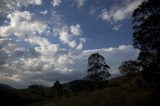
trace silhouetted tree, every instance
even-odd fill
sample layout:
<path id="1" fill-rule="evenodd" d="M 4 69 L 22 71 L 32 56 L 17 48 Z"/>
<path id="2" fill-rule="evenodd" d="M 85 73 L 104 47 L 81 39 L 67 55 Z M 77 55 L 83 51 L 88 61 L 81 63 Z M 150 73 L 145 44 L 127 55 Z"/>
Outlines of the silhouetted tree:
<path id="1" fill-rule="evenodd" d="M 130 60 L 122 62 L 122 64 L 119 68 L 121 74 L 126 76 L 126 77 L 129 82 L 130 85 L 131 80 L 135 80 L 136 74 L 140 74 L 138 72 L 140 71 L 140 67 L 138 62 L 134 60 Z"/>
<path id="2" fill-rule="evenodd" d="M 106 64 L 105 59 L 103 56 L 97 53 L 93 53 L 95 54 L 91 54 L 88 59 L 88 68 L 87 72 L 88 72 L 87 78 L 92 81 L 94 81 L 95 85 L 95 90 L 97 90 L 98 86 L 98 82 L 103 80 L 110 76 L 110 72 L 109 74 L 108 70 L 110 67 Z"/>
<path id="3" fill-rule="evenodd" d="M 151 84 L 152 83 L 156 84 L 160 83 L 160 1 L 158 0 L 146 0 L 148 1 L 144 1 L 138 8 L 134 10 L 132 17 L 133 21 L 133 31 L 134 29 L 133 36 L 133 43 L 134 47 L 139 49 L 140 51 L 138 59 L 139 60 L 141 64 L 143 69 L 142 74 L 145 79 Z"/>
<path id="4" fill-rule="evenodd" d="M 56 92 L 56 96 L 62 96 L 63 94 L 63 85 L 57 80 L 56 82 L 55 80 L 54 87 L 53 85 L 55 92 L 56 90 L 55 94 Z"/>

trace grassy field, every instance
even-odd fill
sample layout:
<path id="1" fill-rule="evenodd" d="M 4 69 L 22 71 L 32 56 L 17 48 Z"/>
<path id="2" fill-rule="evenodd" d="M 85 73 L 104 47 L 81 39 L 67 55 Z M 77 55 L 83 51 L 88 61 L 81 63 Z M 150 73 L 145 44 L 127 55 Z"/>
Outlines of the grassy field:
<path id="1" fill-rule="evenodd" d="M 58 91 L 53 87 L 48 87 L 34 86 L 24 89 L 7 89 L 9 90 L 4 89 L 0 90 L 0 103 L 4 105 L 1 106 L 160 106 L 159 97 L 160 99 L 160 89 L 157 88 L 157 89 L 150 87 L 144 83 L 138 83 L 134 81 L 131 81 L 131 83 L 128 83 L 128 81 L 124 80 L 124 77 L 117 77 L 119 78 L 112 79 L 107 82 L 104 82 L 100 84 L 102 86 L 99 86 L 99 90 L 95 91 L 93 91 L 94 88 L 93 83 L 85 81 L 86 80 L 75 80 L 67 83 L 63 85 L 62 95 L 59 95 Z"/>
<path id="2" fill-rule="evenodd" d="M 160 106 L 159 99 L 159 94 L 154 89 L 147 87 L 140 87 L 133 84 L 129 86 L 127 82 L 126 84 L 120 77 L 119 79 L 115 79 L 110 81 L 106 86 L 104 89 L 99 90 L 95 92 L 82 92 L 77 95 L 70 97 L 64 97 L 53 99 L 51 99 L 44 101 L 32 104 L 26 106 L 156 106 L 154 105 L 159 106 L 155 103 L 159 103 L 159 105 Z"/>

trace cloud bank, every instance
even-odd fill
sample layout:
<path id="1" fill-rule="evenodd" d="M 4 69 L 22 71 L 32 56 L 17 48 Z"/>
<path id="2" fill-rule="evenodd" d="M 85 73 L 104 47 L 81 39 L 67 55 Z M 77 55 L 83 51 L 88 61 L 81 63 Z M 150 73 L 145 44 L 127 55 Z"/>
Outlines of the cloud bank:
<path id="1" fill-rule="evenodd" d="M 100 14 L 98 16 L 99 18 L 108 23 L 112 25 L 113 27 L 112 29 L 116 31 L 118 31 L 121 27 L 123 25 L 119 24 L 117 24 L 126 19 L 132 18 L 131 17 L 131 15 L 134 10 L 135 9 L 144 1 L 146 0 L 123 0 L 123 2 L 122 3 L 118 5 L 116 4 L 112 6 L 109 8 L 105 8 L 101 9 Z M 92 9 L 91 13 L 93 11 Z"/>
<path id="2" fill-rule="evenodd" d="M 135 9 L 145 0 L 135 0 L 133 1 L 128 1 L 130 2 L 125 1 L 123 2 L 128 2 L 124 4 L 120 7 L 116 6 L 111 7 L 110 10 L 104 9 L 102 9 L 100 14 L 99 17 L 103 20 L 107 21 L 108 22 L 114 22 L 121 21 L 129 17 L 130 15 L 134 10 Z"/>
<path id="3" fill-rule="evenodd" d="M 58 6 L 63 2 L 60 0 L 53 0 L 50 5 L 53 6 L 50 10 L 45 10 L 37 12 L 27 10 L 23 10 L 23 8 L 29 6 L 34 5 L 38 6 L 42 5 L 43 0 L 1 0 L 5 4 L 1 4 L 0 8 L 2 11 L 0 14 L 4 14 L 5 19 L 3 23 L 1 23 L 0 30 L 0 83 L 3 83 L 11 85 L 17 88 L 23 88 L 29 85 L 34 84 L 42 84 L 48 86 L 52 86 L 54 81 L 59 79 L 60 81 L 64 82 L 77 79 L 82 79 L 87 73 L 87 61 L 89 54 L 97 52 L 105 57 L 107 62 L 111 68 L 109 71 L 113 75 L 119 75 L 118 68 L 122 61 L 130 59 L 135 59 L 137 56 L 139 51 L 135 49 L 130 45 L 121 45 L 117 47 L 94 49 L 85 50 L 84 47 L 87 39 L 83 30 L 83 26 L 79 23 L 69 24 L 65 22 L 62 15 L 57 13 L 54 7 Z M 103 10 L 104 14 L 101 16 L 106 20 L 115 20 L 114 17 L 112 16 L 106 16 L 110 14 L 107 10 Z M 75 0 L 75 2 L 78 7 L 82 7 L 87 0 Z M 121 26 L 113 28 L 117 31 Z M 122 20 L 122 18 L 118 18 L 117 20 Z M 128 15 L 128 12 L 124 13 Z"/>
<path id="4" fill-rule="evenodd" d="M 53 0 L 52 3 L 53 7 L 59 6 L 62 2 L 62 0 Z"/>

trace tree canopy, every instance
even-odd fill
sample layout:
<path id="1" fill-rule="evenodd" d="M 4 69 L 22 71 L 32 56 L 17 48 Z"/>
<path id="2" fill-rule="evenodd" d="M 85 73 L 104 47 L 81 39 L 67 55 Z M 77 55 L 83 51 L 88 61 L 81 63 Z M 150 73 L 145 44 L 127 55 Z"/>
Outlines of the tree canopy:
<path id="1" fill-rule="evenodd" d="M 97 89 L 97 84 L 98 82 L 103 80 L 110 76 L 110 72 L 109 74 L 108 70 L 110 67 L 106 64 L 105 59 L 103 56 L 97 53 L 94 53 L 90 55 L 88 59 L 88 71 L 87 69 L 88 74 L 87 78 L 95 82 L 95 89 Z"/>
<path id="2" fill-rule="evenodd" d="M 134 10 L 132 17 L 133 21 L 133 43 L 134 47 L 139 49 L 140 51 L 138 58 L 138 59 L 141 64 L 143 68 L 143 76 L 147 81 L 152 82 L 160 83 L 159 79 L 160 77 L 160 4 L 159 0 L 146 0 L 148 1 L 144 1 L 138 8 Z"/>
<path id="3" fill-rule="evenodd" d="M 138 62 L 134 60 L 130 60 L 122 62 L 122 64 L 119 68 L 121 74 L 125 75 L 135 73 L 139 71 L 140 69 Z"/>
<path id="4" fill-rule="evenodd" d="M 122 64 L 119 68 L 121 74 L 126 76 L 126 77 L 130 84 L 131 80 L 135 80 L 136 74 L 138 74 L 139 70 L 140 72 L 140 67 L 138 62 L 134 60 L 130 60 L 122 62 Z"/>

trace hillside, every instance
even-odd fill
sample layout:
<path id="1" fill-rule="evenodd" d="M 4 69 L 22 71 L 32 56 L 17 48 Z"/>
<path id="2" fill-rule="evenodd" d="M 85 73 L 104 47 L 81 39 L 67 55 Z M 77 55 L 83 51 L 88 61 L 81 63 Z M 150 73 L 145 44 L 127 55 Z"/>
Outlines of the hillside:
<path id="1" fill-rule="evenodd" d="M 0 91 L 3 90 L 13 90 L 14 88 L 8 85 L 4 84 L 0 84 Z"/>
<path id="2" fill-rule="evenodd" d="M 18 90 L 19 89 L 13 89 L 6 91 L 0 91 L 0 103 L 5 105 L 2 106 L 151 106 L 156 103 L 160 103 L 156 101 L 158 101 L 160 97 L 160 93 L 154 89 L 147 86 L 138 86 L 134 83 L 133 82 L 130 86 L 126 80 L 125 82 L 123 77 L 117 77 L 119 78 L 112 79 L 108 81 L 108 83 L 105 82 L 101 84 L 101 86 L 98 91 L 94 92 L 93 89 L 93 83 L 86 81 L 82 80 L 78 80 L 72 81 L 68 83 L 63 84 L 64 89 L 63 94 L 64 95 L 59 96 L 55 90 L 54 87 L 46 87 L 39 85 L 33 85 L 26 89 L 22 89 Z"/>
<path id="3" fill-rule="evenodd" d="M 147 89 L 145 88 L 137 90 L 137 88 L 127 89 L 129 88 L 123 87 L 117 88 L 113 87 L 115 88 L 108 88 L 101 90 L 100 90 L 96 92 L 88 93 L 76 96 L 70 98 L 66 98 L 54 99 L 48 101 L 35 104 L 29 105 L 30 106 L 149 106 L 154 105 L 150 103 L 154 103 L 151 97 L 153 96 L 153 92 L 151 89 Z"/>
<path id="4" fill-rule="evenodd" d="M 107 86 L 103 89 L 99 90 L 95 92 L 82 92 L 78 95 L 67 98 L 68 97 L 64 97 L 53 99 L 49 99 L 51 100 L 44 101 L 30 105 L 27 106 L 149 106 L 160 105 L 159 101 L 158 101 L 160 97 L 159 93 L 153 89 L 146 86 L 143 87 L 139 87 L 133 84 L 134 85 L 129 86 L 127 82 L 124 82 L 122 79 L 124 78 L 117 78 L 112 80 L 106 85 Z"/>
<path id="5" fill-rule="evenodd" d="M 57 96 L 59 96 L 55 90 L 54 87 L 45 87 L 41 85 L 32 85 L 25 89 L 15 89 L 8 85 L 2 84 L 0 84 L 0 103 L 3 104 L 5 105 L 3 106 L 24 106 L 24 105 L 33 103 L 41 101 L 48 100 L 52 98 L 57 98 Z M 64 91 L 62 96 L 67 97 L 74 95 L 76 95 L 81 91 L 85 90 L 90 89 L 90 88 L 92 84 L 90 82 L 82 80 L 76 80 L 63 84 Z"/>

